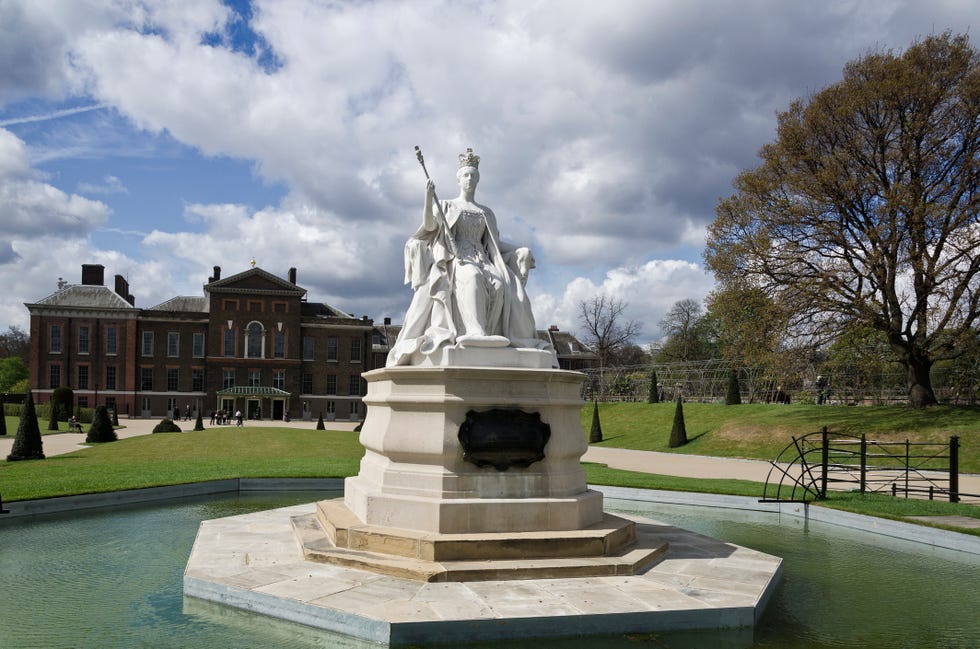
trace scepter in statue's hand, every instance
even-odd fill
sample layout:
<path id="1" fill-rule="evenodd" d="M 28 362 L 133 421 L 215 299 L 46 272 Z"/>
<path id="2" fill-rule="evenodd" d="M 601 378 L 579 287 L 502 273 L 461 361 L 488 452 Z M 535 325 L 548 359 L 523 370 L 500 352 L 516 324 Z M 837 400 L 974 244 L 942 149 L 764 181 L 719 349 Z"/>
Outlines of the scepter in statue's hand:
<path id="1" fill-rule="evenodd" d="M 456 244 L 449 230 L 448 224 L 440 202 L 435 193 L 434 183 L 431 179 L 425 165 L 424 158 L 419 146 L 415 145 L 416 156 L 426 176 L 428 183 L 432 188 L 432 196 L 436 209 L 436 217 L 446 231 L 446 242 L 450 252 L 454 257 L 457 255 Z"/>

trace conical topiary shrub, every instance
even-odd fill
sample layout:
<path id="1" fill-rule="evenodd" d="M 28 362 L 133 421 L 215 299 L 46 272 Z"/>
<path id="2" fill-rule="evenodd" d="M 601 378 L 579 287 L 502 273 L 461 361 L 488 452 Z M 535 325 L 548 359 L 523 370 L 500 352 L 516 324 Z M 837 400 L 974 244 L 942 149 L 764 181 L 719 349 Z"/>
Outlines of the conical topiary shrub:
<path id="1" fill-rule="evenodd" d="M 316 430 L 325 430 L 324 420 L 323 419 L 322 412 L 320 412 L 319 415 L 316 427 Z"/>
<path id="2" fill-rule="evenodd" d="M 684 445 L 688 442 L 683 412 L 682 397 L 677 397 L 675 413 L 669 441 L 669 448 L 676 448 Z"/>
<path id="3" fill-rule="evenodd" d="M 116 441 L 118 437 L 112 425 L 106 406 L 102 405 L 96 407 L 92 423 L 90 426 L 86 439 L 86 443 L 100 443 Z"/>
<path id="4" fill-rule="evenodd" d="M 659 403 L 660 399 L 659 397 L 658 378 L 655 369 L 651 369 L 649 390 L 648 403 Z"/>
<path id="5" fill-rule="evenodd" d="M 181 432 L 181 428 L 169 418 L 165 418 L 153 428 L 152 433 Z"/>
<path id="6" fill-rule="evenodd" d="M 7 434 L 6 418 L 4 409 L 4 405 L 0 402 L 0 436 L 6 436 Z"/>
<path id="7" fill-rule="evenodd" d="M 738 379 L 738 372 L 736 369 L 732 369 L 729 375 L 729 377 L 725 401 L 726 405 L 741 405 L 740 391 L 740 387 Z"/>
<path id="8" fill-rule="evenodd" d="M 201 431 L 205 430 L 203 422 L 203 419 L 201 410 L 199 408 L 195 424 L 193 431 Z"/>
<path id="9" fill-rule="evenodd" d="M 118 427 L 119 425 L 118 415 L 118 411 L 114 408 L 112 411 L 112 423 L 114 427 Z"/>
<path id="10" fill-rule="evenodd" d="M 43 446 L 41 435 L 38 424 L 36 412 L 31 392 L 28 392 L 26 401 L 22 410 L 18 428 L 12 448 L 6 460 L 11 461 L 37 459 L 44 459 Z"/>
<path id="11" fill-rule="evenodd" d="M 589 440 L 590 443 L 594 443 L 603 441 L 597 401 L 594 401 L 594 406 L 591 430 Z"/>
<path id="12" fill-rule="evenodd" d="M 57 408 L 56 404 L 53 400 L 49 402 L 50 413 L 48 422 L 47 430 L 51 431 L 55 431 L 59 430 L 57 414 Z"/>

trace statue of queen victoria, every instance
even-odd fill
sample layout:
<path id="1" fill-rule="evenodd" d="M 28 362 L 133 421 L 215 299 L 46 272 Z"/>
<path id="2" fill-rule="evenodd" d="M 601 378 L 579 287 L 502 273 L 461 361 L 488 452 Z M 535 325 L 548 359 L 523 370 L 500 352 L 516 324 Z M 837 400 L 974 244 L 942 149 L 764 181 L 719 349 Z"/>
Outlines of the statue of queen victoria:
<path id="1" fill-rule="evenodd" d="M 410 283 L 415 292 L 402 329 L 387 359 L 387 366 L 416 364 L 444 347 L 504 347 L 546 349 L 549 345 L 536 337 L 535 323 L 525 285 L 529 270 L 534 267 L 534 260 L 529 248 L 513 246 L 500 240 L 494 212 L 473 200 L 480 177 L 479 168 L 480 157 L 468 149 L 459 158 L 457 177 L 460 188 L 459 197 L 446 201 L 437 200 L 433 180 L 427 179 L 421 226 L 405 244 L 405 283 Z M 417 149 L 418 160 L 425 165 Z"/>

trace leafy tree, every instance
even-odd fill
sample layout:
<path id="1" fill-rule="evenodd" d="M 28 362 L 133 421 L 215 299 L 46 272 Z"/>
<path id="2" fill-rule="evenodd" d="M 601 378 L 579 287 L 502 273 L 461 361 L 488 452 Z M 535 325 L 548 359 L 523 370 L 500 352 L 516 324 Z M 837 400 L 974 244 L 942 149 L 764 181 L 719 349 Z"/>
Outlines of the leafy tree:
<path id="1" fill-rule="evenodd" d="M 777 139 L 760 150 L 762 165 L 737 176 L 734 195 L 720 202 L 707 238 L 706 262 L 724 288 L 746 285 L 762 289 L 790 315 L 788 326 L 795 334 L 827 339 L 848 326 L 865 326 L 882 332 L 905 370 L 910 406 L 921 407 L 936 403 L 929 372 L 935 362 L 962 354 L 962 340 L 980 315 L 980 59 L 965 36 L 946 33 L 915 42 L 904 53 L 872 52 L 846 65 L 842 80 L 804 100 L 798 98 L 778 118 Z"/>
<path id="2" fill-rule="evenodd" d="M 650 359 L 649 354 L 641 347 L 633 343 L 629 343 L 610 353 L 607 360 L 609 367 L 628 367 L 642 365 L 646 365 Z"/>
<path id="3" fill-rule="evenodd" d="M 591 443 L 595 443 L 603 441 L 601 426 L 599 415 L 598 402 L 594 400 L 594 406 L 589 441 Z"/>
<path id="4" fill-rule="evenodd" d="M 66 421 L 71 417 L 74 406 L 74 395 L 72 389 L 64 386 L 59 386 L 53 391 L 50 401 L 52 412 L 51 416 L 53 421 Z"/>
<path id="5" fill-rule="evenodd" d="M 600 364 L 600 369 L 608 367 L 613 356 L 625 347 L 631 344 L 642 328 L 642 324 L 626 317 L 627 302 L 603 294 L 582 301 L 579 305 L 579 315 L 580 323 L 584 330 L 583 342 L 596 353 Z"/>
<path id="6" fill-rule="evenodd" d="M 29 369 L 23 360 L 18 356 L 12 356 L 0 359 L 0 392 L 11 392 L 14 385 L 23 380 L 29 378 Z"/>
<path id="7" fill-rule="evenodd" d="M 18 428 L 11 451 L 7 457 L 7 461 L 14 461 L 34 459 L 44 459 L 42 436 L 39 429 L 35 407 L 31 393 L 28 392 L 26 401 L 22 410 Z"/>
<path id="8" fill-rule="evenodd" d="M 29 378 L 25 378 L 16 382 L 9 388 L 8 392 L 14 394 L 26 394 L 29 390 Z"/>
<path id="9" fill-rule="evenodd" d="M 118 437 L 116 432 L 113 427 L 107 408 L 103 405 L 100 405 L 95 408 L 94 418 L 86 437 L 86 443 L 100 443 L 117 441 Z"/>
<path id="10" fill-rule="evenodd" d="M 668 444 L 670 448 L 676 448 L 687 444 L 688 442 L 683 411 L 683 398 L 679 395 L 676 400 L 676 405 L 675 412 Z"/>

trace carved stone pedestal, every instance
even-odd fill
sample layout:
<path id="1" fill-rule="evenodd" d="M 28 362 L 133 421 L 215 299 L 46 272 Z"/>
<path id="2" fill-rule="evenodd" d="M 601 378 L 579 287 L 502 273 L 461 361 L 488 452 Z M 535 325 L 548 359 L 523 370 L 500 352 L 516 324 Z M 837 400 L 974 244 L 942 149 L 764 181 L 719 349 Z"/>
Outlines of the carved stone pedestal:
<path id="1" fill-rule="evenodd" d="M 383 368 L 363 375 L 368 382 L 367 415 L 359 438 L 366 450 L 358 475 L 345 482 L 345 505 L 363 524 L 445 534 L 562 531 L 583 529 L 602 520 L 602 498 L 600 493 L 588 489 L 580 460 L 588 446 L 580 421 L 582 373 L 536 367 L 404 367 Z M 461 426 L 472 447 L 501 456 L 512 456 L 512 461 L 479 464 L 479 457 L 469 459 L 460 437 Z M 527 462 L 542 434 L 527 420 L 538 420 L 548 430 L 541 460 Z M 528 357 L 517 350 L 499 350 L 495 353 L 513 352 L 515 364 Z M 512 427 L 532 427 L 515 433 Z"/>

